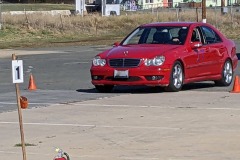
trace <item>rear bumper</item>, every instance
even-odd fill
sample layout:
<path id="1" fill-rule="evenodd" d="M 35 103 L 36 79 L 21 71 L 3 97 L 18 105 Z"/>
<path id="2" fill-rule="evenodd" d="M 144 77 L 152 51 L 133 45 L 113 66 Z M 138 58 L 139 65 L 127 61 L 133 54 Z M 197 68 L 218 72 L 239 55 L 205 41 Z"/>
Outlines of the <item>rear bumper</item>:
<path id="1" fill-rule="evenodd" d="M 92 67 L 90 71 L 91 72 L 92 84 L 95 85 L 125 85 L 132 86 L 136 85 L 157 86 L 168 86 L 169 82 L 170 70 L 169 68 L 153 67 L 149 67 L 127 68 L 120 68 L 100 67 Z M 129 74 L 129 78 L 114 78 L 114 70 L 122 71 L 127 70 Z"/>

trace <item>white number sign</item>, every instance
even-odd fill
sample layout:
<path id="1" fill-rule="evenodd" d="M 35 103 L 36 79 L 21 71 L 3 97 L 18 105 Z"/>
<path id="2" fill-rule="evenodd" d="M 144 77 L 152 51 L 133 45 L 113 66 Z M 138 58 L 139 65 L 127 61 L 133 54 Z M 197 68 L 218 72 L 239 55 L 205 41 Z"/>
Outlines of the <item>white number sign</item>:
<path id="1" fill-rule="evenodd" d="M 21 60 L 13 60 L 12 63 L 12 73 L 13 83 L 23 83 L 24 79 L 23 81 L 23 61 Z"/>

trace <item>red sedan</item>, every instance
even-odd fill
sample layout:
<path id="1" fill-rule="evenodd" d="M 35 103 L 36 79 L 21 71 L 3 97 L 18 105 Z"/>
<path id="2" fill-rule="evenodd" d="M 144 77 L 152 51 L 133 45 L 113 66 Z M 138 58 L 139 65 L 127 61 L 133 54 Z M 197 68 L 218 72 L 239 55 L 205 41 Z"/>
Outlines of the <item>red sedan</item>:
<path id="1" fill-rule="evenodd" d="M 210 24 L 191 22 L 168 22 L 164 23 L 155 23 L 145 24 L 138 27 L 132 32 L 120 43 L 115 43 L 114 47 L 95 56 L 92 63 L 91 72 L 92 83 L 99 92 L 110 92 L 114 86 L 121 85 L 135 85 L 158 86 L 164 87 L 169 91 L 178 91 L 182 89 L 183 84 L 200 81 L 205 81 L 209 80 L 214 81 L 216 85 L 229 86 L 233 79 L 233 73 L 237 66 L 238 59 L 236 55 L 236 47 L 234 42 L 226 38 L 226 37 Z"/>

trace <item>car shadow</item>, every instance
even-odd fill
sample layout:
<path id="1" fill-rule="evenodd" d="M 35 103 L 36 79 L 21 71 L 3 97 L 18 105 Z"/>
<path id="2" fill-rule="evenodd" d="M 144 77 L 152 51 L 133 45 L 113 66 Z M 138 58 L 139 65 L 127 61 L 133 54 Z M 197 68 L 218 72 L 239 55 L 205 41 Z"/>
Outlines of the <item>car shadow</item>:
<path id="1" fill-rule="evenodd" d="M 143 94 L 150 93 L 159 93 L 164 91 L 164 89 L 160 87 L 156 87 L 140 86 L 118 86 L 114 87 L 114 88 L 111 93 L 115 93 L 119 94 L 123 93 L 123 94 L 125 93 L 138 94 L 145 93 Z M 99 92 L 94 88 L 90 89 L 78 89 L 75 91 L 79 92 L 92 93 L 97 93 L 102 94 Z"/>
<path id="2" fill-rule="evenodd" d="M 209 82 L 196 82 L 198 83 L 193 83 L 185 84 L 182 89 L 182 91 L 194 90 L 198 89 L 211 88 L 216 87 L 214 83 L 212 82 L 213 83 Z"/>
<path id="3" fill-rule="evenodd" d="M 115 86 L 111 93 L 108 94 L 114 93 L 121 94 L 127 93 L 128 94 L 140 94 L 155 93 L 159 93 L 166 92 L 163 87 L 159 87 L 141 86 Z M 183 86 L 182 91 L 194 90 L 199 89 L 210 88 L 215 87 L 215 84 L 212 82 L 199 82 L 197 83 L 193 83 L 187 84 Z M 95 89 L 96 88 L 92 88 L 90 89 L 79 89 L 75 90 L 78 92 L 91 93 L 97 93 L 102 94 Z"/>
<path id="4" fill-rule="evenodd" d="M 98 93 L 98 91 L 94 88 L 90 88 L 92 89 L 78 89 L 75 91 L 79 92 L 90 93 Z"/>
<path id="5" fill-rule="evenodd" d="M 113 93 L 124 93 L 139 94 L 155 93 L 159 93 L 164 92 L 164 88 L 160 87 L 142 86 L 118 86 L 114 88 Z"/>

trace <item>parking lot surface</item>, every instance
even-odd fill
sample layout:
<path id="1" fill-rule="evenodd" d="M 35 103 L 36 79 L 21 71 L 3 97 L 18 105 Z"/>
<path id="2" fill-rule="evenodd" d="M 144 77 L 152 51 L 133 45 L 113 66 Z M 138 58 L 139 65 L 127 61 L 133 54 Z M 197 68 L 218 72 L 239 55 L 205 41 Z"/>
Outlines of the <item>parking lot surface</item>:
<path id="1" fill-rule="evenodd" d="M 240 93 L 228 93 L 233 87 L 216 87 L 211 83 L 200 83 L 184 86 L 183 91 L 176 93 L 161 92 L 147 88 L 116 88 L 112 94 L 102 94 L 95 91 L 89 81 L 89 67 L 92 57 L 97 53 L 107 48 L 106 46 L 95 47 L 74 47 L 37 49 L 5 50 L 1 52 L 1 58 L 0 111 L 0 159 L 22 159 L 21 147 L 14 147 L 21 142 L 15 96 L 14 85 L 8 80 L 11 79 L 10 65 L 12 53 L 16 53 L 25 63 L 25 83 L 20 86 L 22 95 L 27 96 L 30 102 L 29 109 L 23 110 L 23 115 L 25 142 L 31 145 L 26 147 L 28 160 L 53 159 L 55 147 L 60 147 L 70 155 L 71 160 L 236 160 L 240 158 L 240 124 Z M 33 72 L 37 82 L 38 90 L 33 92 L 26 91 L 29 72 Z M 68 70 L 56 73 L 67 73 L 60 76 L 72 79 L 50 79 L 49 75 L 54 75 L 56 66 Z M 237 52 L 239 57 L 240 50 L 238 42 Z M 239 76 L 239 67 L 235 73 Z"/>
<path id="2" fill-rule="evenodd" d="M 66 151 L 70 156 L 71 160 L 160 160 L 235 160 L 240 158 L 240 124 L 240 93 L 221 92 L 187 91 L 182 91 L 177 93 L 144 93 L 126 94 L 86 101 L 66 104 L 57 104 L 46 107 L 38 108 L 34 108 L 23 110 L 23 115 L 25 138 L 25 142 L 33 145 L 26 148 L 28 160 L 34 160 L 51 159 L 55 156 L 54 147 L 59 147 Z M 20 143 L 20 138 L 17 111 L 5 112 L 0 114 L 0 133 L 1 137 L 0 146 L 0 155 L 1 159 L 22 159 L 21 147 L 14 147 L 14 145 Z"/>

